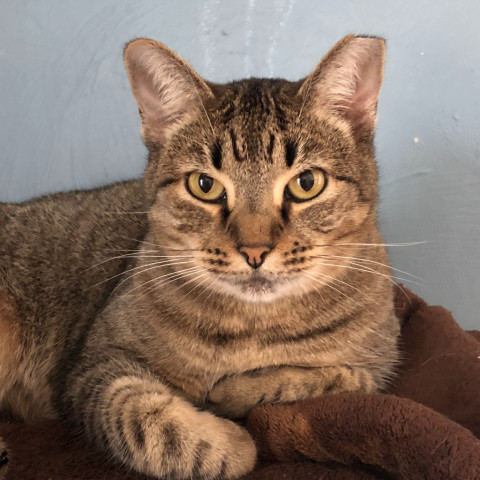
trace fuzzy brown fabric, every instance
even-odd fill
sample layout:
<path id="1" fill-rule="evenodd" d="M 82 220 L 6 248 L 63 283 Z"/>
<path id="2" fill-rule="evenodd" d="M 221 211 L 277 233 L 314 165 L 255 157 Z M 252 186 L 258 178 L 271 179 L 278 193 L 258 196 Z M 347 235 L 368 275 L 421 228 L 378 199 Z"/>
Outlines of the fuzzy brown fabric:
<path id="1" fill-rule="evenodd" d="M 407 296 L 398 289 L 396 306 L 398 316 L 403 320 L 402 337 L 403 363 L 399 376 L 388 393 L 375 395 L 347 394 L 332 395 L 288 405 L 263 406 L 252 410 L 247 420 L 247 428 L 255 439 L 260 454 L 257 469 L 242 480 L 373 480 L 377 479 L 472 480 L 480 477 L 480 332 L 464 332 L 456 323 L 448 311 L 440 307 L 431 307 L 407 290 Z M 31 425 L 6 421 L 0 422 L 0 432 L 9 447 L 7 480 L 87 480 L 139 480 L 147 477 L 134 474 L 105 460 L 101 454 L 93 452 L 54 423 Z M 0 465 L 3 459 L 0 441 Z M 5 469 L 0 466 L 0 478 Z"/>
<path id="2" fill-rule="evenodd" d="M 1 438 L 0 439 L 0 480 L 2 480 L 6 474 L 8 462 L 8 458 L 6 446 Z"/>

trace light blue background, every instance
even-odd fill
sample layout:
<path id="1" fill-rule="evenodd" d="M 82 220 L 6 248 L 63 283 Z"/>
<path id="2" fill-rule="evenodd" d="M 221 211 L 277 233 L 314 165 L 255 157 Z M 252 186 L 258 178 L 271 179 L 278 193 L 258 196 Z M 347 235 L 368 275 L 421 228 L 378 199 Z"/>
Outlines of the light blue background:
<path id="1" fill-rule="evenodd" d="M 246 76 L 280 76 L 295 80 L 308 73 L 335 42 L 349 32 L 381 35 L 388 39 L 386 74 L 380 102 L 377 136 L 377 154 L 381 175 L 381 227 L 387 242 L 429 241 L 422 245 L 390 248 L 393 266 L 424 278 L 422 286 L 406 283 L 429 302 L 450 308 L 463 327 L 480 328 L 480 250 L 480 134 L 480 2 L 476 0 L 439 1 L 339 0 L 174 0 L 0 0 L 0 201 L 18 201 L 52 191 L 95 186 L 140 175 L 145 164 L 146 151 L 139 139 L 137 109 L 129 90 L 122 62 L 123 44 L 134 37 L 145 36 L 164 42 L 188 61 L 202 76 L 218 82 Z"/>

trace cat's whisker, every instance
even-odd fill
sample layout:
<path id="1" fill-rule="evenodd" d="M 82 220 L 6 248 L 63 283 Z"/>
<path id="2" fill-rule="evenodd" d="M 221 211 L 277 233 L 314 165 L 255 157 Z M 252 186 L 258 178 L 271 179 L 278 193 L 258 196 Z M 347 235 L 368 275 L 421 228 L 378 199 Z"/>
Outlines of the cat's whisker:
<path id="1" fill-rule="evenodd" d="M 397 283 L 394 279 L 404 282 L 408 282 L 412 284 L 414 284 L 418 286 L 424 286 L 419 283 L 409 279 L 405 279 L 397 276 L 390 275 L 386 275 L 395 286 L 401 290 L 404 295 L 408 300 L 410 304 L 412 303 L 409 296 L 407 294 L 401 285 Z M 352 262 L 352 264 L 359 267 L 363 267 L 367 269 L 365 271 L 376 274 L 382 275 L 384 275 L 372 268 L 359 264 Z"/>
<path id="2" fill-rule="evenodd" d="M 314 276 L 309 274 L 311 273 L 310 272 L 306 270 L 301 270 L 305 272 L 307 277 L 316 282 L 326 287 L 328 287 L 335 291 L 341 295 L 347 298 L 353 302 L 357 305 L 363 308 L 363 306 L 361 305 L 351 297 L 349 296 L 345 293 L 338 289 L 334 287 L 329 283 L 327 282 L 323 282 Z"/>
<path id="3" fill-rule="evenodd" d="M 371 298 L 363 291 L 349 283 L 341 280 L 337 278 L 333 277 L 322 272 L 311 272 L 312 274 L 317 275 L 328 278 L 335 282 L 346 286 L 357 291 L 368 299 L 371 300 Z"/>
<path id="4" fill-rule="evenodd" d="M 187 269 L 183 269 L 178 271 L 156 277 L 145 282 L 140 285 L 131 289 L 123 294 L 127 296 L 130 295 L 135 291 L 139 289 L 143 289 L 140 294 L 136 294 L 133 299 L 137 301 L 142 299 L 157 288 L 189 275 L 197 274 L 203 270 L 205 270 L 200 267 L 192 267 Z M 147 289 L 145 286 L 151 284 Z"/>
<path id="5" fill-rule="evenodd" d="M 392 275 L 387 275 L 394 279 L 404 282 L 407 282 L 411 284 L 423 287 L 424 285 L 421 283 L 407 278 L 403 278 L 398 276 Z M 377 273 L 379 274 L 382 272 L 379 272 L 372 267 L 354 262 L 349 263 L 357 267 L 363 268 L 373 273 Z"/>
<path id="6" fill-rule="evenodd" d="M 210 289 L 210 292 L 208 296 L 204 299 L 206 303 L 210 297 L 211 297 L 214 292 L 214 290 L 210 288 L 213 285 L 224 277 L 225 275 L 226 274 L 222 273 L 220 274 L 214 278 L 214 280 L 211 284 L 206 287 L 206 289 Z"/>
<path id="7" fill-rule="evenodd" d="M 360 262 L 370 263 L 385 267 L 395 271 L 409 276 L 418 280 L 424 280 L 417 276 L 410 273 L 380 262 L 375 261 L 358 257 L 354 257 L 335 255 L 328 254 L 326 255 L 315 256 L 315 258 L 337 258 L 351 260 L 362 261 Z"/>
<path id="8" fill-rule="evenodd" d="M 177 291 L 184 286 L 199 279 L 206 275 L 207 275 L 208 271 L 200 267 L 198 271 L 190 272 L 184 275 L 171 279 L 166 282 L 160 282 L 155 284 L 147 289 L 147 291 L 143 293 L 142 297 L 161 286 L 164 286 L 168 284 L 191 275 L 196 275 L 202 272 L 207 272 L 203 274 L 199 275 L 188 281 L 183 283 L 177 287 L 174 291 Z M 182 299 L 187 295 L 186 293 Z"/>
<path id="9" fill-rule="evenodd" d="M 215 292 L 213 288 L 212 287 L 220 280 L 223 275 L 224 274 L 220 274 L 218 277 L 214 278 L 212 282 L 204 287 L 203 291 L 201 293 L 197 298 L 201 299 L 203 294 L 209 290 L 209 292 L 207 296 L 201 300 L 206 303 Z"/>
<path id="10" fill-rule="evenodd" d="M 142 251 L 137 253 L 131 253 L 123 255 L 122 256 L 126 258 L 141 258 L 139 259 L 148 258 L 167 258 L 171 259 L 188 258 L 194 258 L 194 256 L 192 255 L 154 255 L 149 253 L 145 254 L 144 255 Z"/>
<path id="11" fill-rule="evenodd" d="M 321 290 L 319 290 L 316 286 L 313 291 L 311 289 L 307 288 L 307 285 L 303 282 L 301 282 L 300 285 L 303 291 L 303 295 L 306 296 L 309 301 L 311 296 L 314 292 L 318 292 L 323 300 L 323 296 Z"/>
<path id="12" fill-rule="evenodd" d="M 181 255 L 181 253 L 185 253 L 189 250 L 178 250 L 179 254 L 173 255 L 166 255 L 161 252 L 157 249 L 145 249 L 112 249 L 112 252 L 126 252 L 121 254 L 124 256 L 134 258 L 168 258 L 195 257 L 191 254 Z"/>
<path id="13" fill-rule="evenodd" d="M 158 253 L 158 249 L 154 249 L 150 250 L 141 248 L 142 249 L 112 249 L 112 251 L 117 252 L 125 252 L 140 253 L 144 252 L 151 253 Z"/>
<path id="14" fill-rule="evenodd" d="M 208 280 L 209 280 L 209 277 L 207 276 L 208 277 L 201 282 L 196 285 L 185 294 L 182 298 L 184 298 L 188 296 L 201 285 Z M 208 275 L 208 274 L 210 272 L 206 271 L 207 272 L 195 278 L 188 281 L 183 284 L 178 288 L 182 288 L 189 283 L 190 283 L 197 280 L 202 277 Z"/>
<path id="15" fill-rule="evenodd" d="M 135 295 L 135 301 L 141 300 L 161 286 L 164 286 L 181 279 L 189 276 L 198 274 L 206 270 L 200 267 L 195 268 L 190 270 L 182 270 L 175 275 L 173 275 L 168 278 L 163 278 L 167 276 L 161 276 L 143 284 L 142 288 L 148 283 L 154 283 L 151 285 L 143 291 L 142 291 L 140 295 Z"/>
<path id="16" fill-rule="evenodd" d="M 199 300 L 202 299 L 202 301 L 207 302 L 213 292 L 213 290 L 211 287 L 219 280 L 214 278 L 209 284 L 204 286 L 201 292 L 195 298 Z M 209 293 L 206 297 L 202 298 L 203 296 L 208 290 L 209 292 Z"/>
<path id="17" fill-rule="evenodd" d="M 190 251 L 200 251 L 200 249 L 191 249 L 193 248 L 185 249 L 180 249 L 164 245 L 160 245 L 152 242 L 150 241 L 137 239 L 122 235 L 118 235 L 122 238 L 129 240 L 151 245 L 160 249 L 175 251 L 183 251 L 181 252 Z"/>
<path id="18" fill-rule="evenodd" d="M 317 264 L 327 266 L 350 269 L 352 270 L 365 272 L 368 273 L 373 273 L 383 277 L 389 279 L 395 278 L 402 281 L 410 281 L 405 279 L 392 276 L 385 274 L 366 266 L 360 265 L 355 266 L 351 266 L 353 263 L 349 265 L 342 265 L 338 264 L 321 262 L 317 262 Z"/>
<path id="19" fill-rule="evenodd" d="M 347 246 L 356 246 L 387 247 L 395 247 L 414 246 L 429 243 L 428 241 L 419 241 L 417 242 L 393 243 L 344 243 L 322 244 L 315 244 L 312 246 L 319 247 L 326 247 Z"/>
<path id="20" fill-rule="evenodd" d="M 156 267 L 151 267 L 136 273 L 124 279 L 120 282 L 116 286 L 110 294 L 109 298 L 111 298 L 115 291 L 123 284 L 135 276 L 139 274 L 145 273 L 147 271 L 157 268 L 185 263 L 193 263 L 193 260 L 188 262 L 180 262 L 174 263 L 167 265 L 163 265 Z M 154 279 L 146 282 L 139 286 L 135 287 L 128 292 L 130 293 L 147 284 L 160 278 L 169 276 L 174 275 L 181 272 L 198 267 L 190 267 L 189 269 L 185 269 L 168 273 Z"/>
<path id="21" fill-rule="evenodd" d="M 321 287 L 325 285 L 325 283 L 323 282 L 320 283 L 322 284 L 318 286 L 314 285 L 314 289 L 313 291 L 317 293 L 322 298 L 322 302 L 324 299 L 324 295 L 323 297 L 324 289 Z"/>
<path id="22" fill-rule="evenodd" d="M 375 274 L 383 277 L 387 279 L 403 292 L 405 296 L 409 299 L 409 297 L 401 286 L 401 285 L 395 282 L 394 278 L 398 280 L 404 281 L 409 282 L 407 281 L 413 282 L 410 280 L 388 275 L 377 271 L 368 267 L 361 268 L 355 267 L 349 265 L 329 264 L 331 263 L 318 262 L 318 264 L 326 266 L 330 266 L 340 268 L 345 268 L 358 271 L 362 271 L 362 272 Z"/>
<path id="23" fill-rule="evenodd" d="M 162 266 L 166 267 L 172 265 L 176 265 L 186 263 L 192 263 L 195 261 L 193 260 L 182 262 L 174 262 L 171 260 L 166 260 L 164 261 L 154 262 L 148 263 L 144 265 L 140 265 L 124 271 L 109 278 L 97 283 L 93 285 L 93 287 L 97 286 L 112 280 L 117 277 L 122 276 L 131 272 L 136 272 L 121 282 L 126 281 L 132 278 L 136 275 L 155 268 L 159 268 Z"/>
<path id="24" fill-rule="evenodd" d="M 147 214 L 150 212 L 146 211 L 105 211 L 104 213 L 108 214 L 121 215 L 125 214 L 126 215 L 134 215 Z"/>
<path id="25" fill-rule="evenodd" d="M 327 278 L 331 279 L 331 281 L 344 285 L 358 292 L 366 299 L 370 302 L 374 301 L 368 294 L 356 287 L 349 283 L 328 275 L 321 272 L 314 272 L 314 275 L 320 275 Z M 362 306 L 360 303 L 356 302 L 356 304 L 370 313 L 375 313 L 367 306 Z M 354 299 L 351 297 L 346 297 L 352 300 Z"/>
<path id="26" fill-rule="evenodd" d="M 189 257 L 193 258 L 193 255 L 160 255 L 158 250 L 147 250 L 141 249 L 143 250 L 123 250 L 123 251 L 128 253 L 121 254 L 123 256 L 133 258 L 176 258 Z M 118 250 L 116 252 L 121 252 L 122 250 Z"/>
<path id="27" fill-rule="evenodd" d="M 111 261 L 120 259 L 137 258 L 167 258 L 172 259 L 172 258 L 176 259 L 181 258 L 193 258 L 193 255 L 161 255 L 155 256 L 139 255 L 133 254 L 127 253 L 129 254 L 124 254 L 111 257 L 89 267 L 81 272 L 83 273 L 87 272 L 92 269 L 100 266 L 106 263 Z"/>

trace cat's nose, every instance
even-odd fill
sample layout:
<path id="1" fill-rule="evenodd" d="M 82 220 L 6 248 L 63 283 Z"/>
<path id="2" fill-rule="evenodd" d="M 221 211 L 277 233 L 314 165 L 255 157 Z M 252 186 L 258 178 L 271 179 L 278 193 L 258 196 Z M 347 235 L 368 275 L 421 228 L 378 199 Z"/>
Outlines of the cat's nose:
<path id="1" fill-rule="evenodd" d="M 252 246 L 244 245 L 240 245 L 238 248 L 239 252 L 244 256 L 247 262 L 252 268 L 256 269 L 260 267 L 263 263 L 266 256 L 271 250 L 271 246 L 263 244 L 261 245 L 256 245 Z"/>

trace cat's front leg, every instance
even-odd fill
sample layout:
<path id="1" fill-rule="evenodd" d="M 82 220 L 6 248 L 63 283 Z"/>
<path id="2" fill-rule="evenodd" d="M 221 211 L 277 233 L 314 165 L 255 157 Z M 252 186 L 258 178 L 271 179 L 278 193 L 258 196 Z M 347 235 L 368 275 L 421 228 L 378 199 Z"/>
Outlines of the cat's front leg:
<path id="1" fill-rule="evenodd" d="M 254 406 L 266 403 L 288 403 L 307 398 L 317 397 L 325 394 L 349 391 L 372 392 L 377 388 L 372 374 L 364 368 L 352 367 L 342 365 L 314 368 L 292 367 L 280 367 L 257 370 L 224 378 L 214 385 L 207 397 L 207 404 L 209 408 L 218 414 L 232 418 L 241 418 Z"/>
<path id="2" fill-rule="evenodd" d="M 139 472 L 161 478 L 188 479 L 192 478 L 213 479 L 235 479 L 253 469 L 256 455 L 255 445 L 246 430 L 231 421 L 217 417 L 210 413 L 199 411 L 168 387 L 146 373 L 143 377 L 137 373 L 127 374 L 111 379 L 103 379 L 87 372 L 83 380 L 77 382 L 77 392 L 85 392 L 72 399 L 76 420 L 83 428 L 85 434 L 110 453 L 118 460 Z"/>

